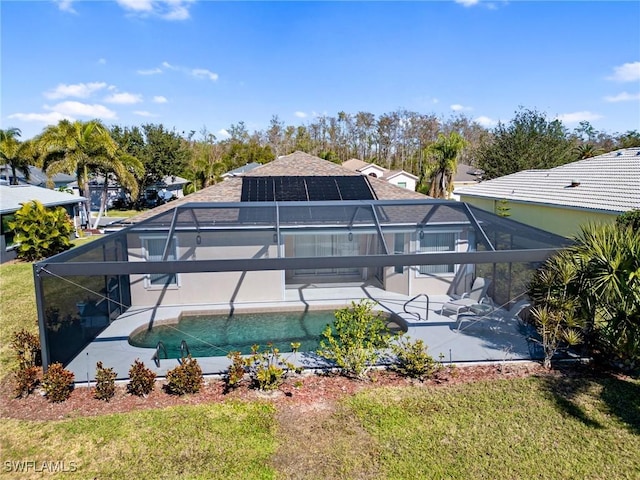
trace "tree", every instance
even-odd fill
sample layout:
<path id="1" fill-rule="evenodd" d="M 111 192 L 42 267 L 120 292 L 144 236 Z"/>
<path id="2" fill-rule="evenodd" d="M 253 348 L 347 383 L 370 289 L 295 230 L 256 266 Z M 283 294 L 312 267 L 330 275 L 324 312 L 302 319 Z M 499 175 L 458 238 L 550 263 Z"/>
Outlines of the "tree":
<path id="1" fill-rule="evenodd" d="M 17 139 L 21 136 L 21 131 L 16 128 L 11 128 L 4 130 L 0 130 L 0 161 L 8 166 L 11 170 L 11 179 L 10 183 L 16 185 L 18 184 L 17 172 L 20 171 L 24 176 L 26 180 L 29 180 L 30 174 L 29 166 L 35 163 L 35 153 L 33 147 L 33 143 L 29 141 L 22 142 Z"/>
<path id="2" fill-rule="evenodd" d="M 112 136 L 123 152 L 139 160 L 144 168 L 144 174 L 137 179 L 138 185 L 138 197 L 135 202 L 138 207 L 142 205 L 145 194 L 148 188 L 162 182 L 166 176 L 177 176 L 183 173 L 188 167 L 191 156 L 189 145 L 175 130 L 169 131 L 161 124 L 146 124 L 141 127 L 112 127 L 111 132 Z"/>
<path id="3" fill-rule="evenodd" d="M 622 134 L 617 137 L 618 148 L 625 148 L 640 147 L 640 133 L 637 129 L 632 131 L 627 131 L 626 133 Z"/>
<path id="4" fill-rule="evenodd" d="M 580 160 L 594 157 L 603 153 L 600 149 L 593 144 L 589 143 L 587 143 L 580 145 L 576 146 L 573 150 L 578 160 Z"/>
<path id="5" fill-rule="evenodd" d="M 573 143 L 569 138 L 565 128 L 559 120 L 547 120 L 545 115 L 534 110 L 524 110 L 516 111 L 516 117 L 507 125 L 501 123 L 494 129 L 492 140 L 484 143 L 478 150 L 478 167 L 484 170 L 486 178 L 491 179 L 528 169 L 545 169 L 568 163 L 575 159 L 572 153 Z"/>
<path id="6" fill-rule="evenodd" d="M 427 148 L 426 156 L 429 160 L 424 164 L 423 185 L 429 184 L 429 195 L 434 198 L 448 198 L 453 188 L 452 177 L 456 174 L 458 157 L 467 143 L 455 130 L 448 135 L 439 134 L 438 140 Z"/>
<path id="7" fill-rule="evenodd" d="M 116 157 L 118 146 L 102 123 L 96 119 L 88 122 L 62 120 L 56 125 L 47 127 L 43 133 L 36 140 L 36 147 L 40 154 L 40 160 L 46 174 L 50 177 L 58 173 L 75 174 L 80 192 L 86 199 L 86 207 L 87 215 L 90 210 L 90 193 L 88 187 L 89 176 L 99 168 L 108 170 Z"/>
<path id="8" fill-rule="evenodd" d="M 104 159 L 96 168 L 94 173 L 101 175 L 104 179 L 99 210 L 92 228 L 97 229 L 102 215 L 105 210 L 108 197 L 108 188 L 110 181 L 113 181 L 128 191 L 133 198 L 137 197 L 139 192 L 138 187 L 138 179 L 144 175 L 144 167 L 138 159 L 118 149 L 112 157 Z"/>

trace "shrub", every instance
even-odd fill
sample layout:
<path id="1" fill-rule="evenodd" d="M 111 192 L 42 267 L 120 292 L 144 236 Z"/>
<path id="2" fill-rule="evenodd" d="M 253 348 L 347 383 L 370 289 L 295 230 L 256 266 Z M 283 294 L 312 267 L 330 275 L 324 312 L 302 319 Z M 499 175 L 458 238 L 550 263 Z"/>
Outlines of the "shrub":
<path id="1" fill-rule="evenodd" d="M 289 371 L 295 370 L 295 366 L 282 357 L 278 348 L 269 343 L 264 351 L 261 352 L 259 345 L 252 345 L 252 354 L 245 361 L 253 386 L 266 391 L 277 389 L 283 382 Z"/>
<path id="2" fill-rule="evenodd" d="M 23 397 L 27 396 L 33 392 L 37 386 L 39 382 L 38 376 L 41 368 L 34 366 L 26 366 L 21 368 L 20 368 L 15 372 L 14 376 L 16 384 L 14 389 L 15 397 Z"/>
<path id="3" fill-rule="evenodd" d="M 392 368 L 403 376 L 422 380 L 431 376 L 439 369 L 439 364 L 427 353 L 427 347 L 421 339 L 411 342 L 408 337 L 400 336 L 397 342 L 391 345 L 392 350 L 396 357 L 396 361 Z"/>
<path id="4" fill-rule="evenodd" d="M 328 325 L 323 334 L 324 339 L 320 344 L 319 355 L 335 362 L 344 375 L 362 378 L 370 366 L 376 363 L 380 357 L 382 349 L 388 348 L 391 336 L 380 314 L 372 312 L 373 303 L 365 300 L 358 303 L 352 302 L 352 306 L 336 311 L 333 326 Z"/>
<path id="5" fill-rule="evenodd" d="M 9 228 L 15 231 L 14 240 L 18 246 L 16 251 L 19 258 L 29 261 L 35 261 L 65 251 L 71 247 L 70 237 L 74 230 L 73 224 L 65 210 L 60 207 L 53 209 L 48 209 L 41 203 L 35 200 L 24 204 L 15 214 L 14 220 L 9 222 Z"/>
<path id="6" fill-rule="evenodd" d="M 245 368 L 246 364 L 239 351 L 232 351 L 227 354 L 227 356 L 232 362 L 228 369 L 226 374 L 224 378 L 227 391 L 228 389 L 235 388 L 242 380 L 246 372 Z"/>
<path id="7" fill-rule="evenodd" d="M 42 384 L 47 400 L 51 402 L 62 402 L 69 398 L 74 384 L 74 374 L 71 372 L 63 368 L 62 363 L 55 363 L 51 364 L 43 376 L 43 380 Z"/>
<path id="8" fill-rule="evenodd" d="M 13 334 L 10 344 L 15 353 L 20 368 L 35 366 L 41 366 L 41 354 L 39 336 L 23 329 L 13 333 Z"/>
<path id="9" fill-rule="evenodd" d="M 138 359 L 136 359 L 131 367 L 129 371 L 129 381 L 127 385 L 127 392 L 139 396 L 146 396 L 154 389 L 156 374 L 148 368 Z"/>
<path id="10" fill-rule="evenodd" d="M 169 393 L 177 395 L 191 394 L 199 392 L 204 382 L 201 368 L 196 360 L 190 356 L 181 359 L 181 364 L 171 370 L 167 374 L 167 383 L 166 388 Z"/>
<path id="11" fill-rule="evenodd" d="M 104 368 L 102 362 L 97 362 L 96 369 L 96 383 L 94 391 L 94 398 L 101 400 L 108 401 L 115 395 L 115 380 L 117 375 L 112 368 Z"/>

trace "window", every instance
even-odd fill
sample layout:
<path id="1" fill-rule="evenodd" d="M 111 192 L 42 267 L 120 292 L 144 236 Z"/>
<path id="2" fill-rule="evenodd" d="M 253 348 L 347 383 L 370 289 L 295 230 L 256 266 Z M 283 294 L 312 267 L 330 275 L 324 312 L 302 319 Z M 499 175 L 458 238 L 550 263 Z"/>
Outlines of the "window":
<path id="1" fill-rule="evenodd" d="M 405 240 L 405 233 L 395 233 L 394 238 L 394 254 L 403 254 L 405 246 L 404 244 Z M 400 274 L 404 273 L 404 268 L 401 264 L 394 267 L 394 272 Z"/>
<path id="2" fill-rule="evenodd" d="M 407 188 L 407 182 L 405 181 L 401 182 L 398 182 L 397 184 L 398 186 L 403 188 Z"/>
<path id="3" fill-rule="evenodd" d="M 439 232 L 429 233 L 425 232 L 418 240 L 418 249 L 419 253 L 430 252 L 440 252 L 455 251 L 458 233 L 454 232 Z M 419 267 L 419 274 L 443 274 L 455 272 L 455 264 L 445 264 L 443 265 L 423 265 Z"/>
<path id="4" fill-rule="evenodd" d="M 321 257 L 344 256 L 354 256 L 359 255 L 359 243 L 356 236 L 352 236 L 350 240 L 347 234 L 317 234 L 312 235 L 299 235 L 294 237 L 294 249 L 296 257 Z M 360 269 L 356 267 L 350 267 L 342 268 L 334 267 L 336 268 L 312 269 L 301 269 L 295 270 L 295 275 L 359 275 Z"/>
<path id="5" fill-rule="evenodd" d="M 162 260 L 164 250 L 166 241 L 166 237 L 147 237 L 142 239 L 145 260 L 150 261 L 158 261 Z M 151 287 L 178 286 L 178 276 L 175 274 L 149 274 L 147 277 L 146 286 Z M 168 261 L 176 260 L 177 256 L 177 243 L 175 237 L 170 241 L 167 258 Z"/>

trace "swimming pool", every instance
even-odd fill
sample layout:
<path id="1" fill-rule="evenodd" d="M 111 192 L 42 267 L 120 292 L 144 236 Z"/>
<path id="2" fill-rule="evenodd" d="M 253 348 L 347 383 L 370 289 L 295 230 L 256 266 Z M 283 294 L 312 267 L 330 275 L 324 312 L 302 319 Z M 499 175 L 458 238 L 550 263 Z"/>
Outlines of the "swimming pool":
<path id="1" fill-rule="evenodd" d="M 145 328 L 132 333 L 129 339 L 131 345 L 138 347 L 155 349 L 160 340 L 166 348 L 168 358 L 181 358 L 180 346 L 183 339 L 186 343 L 190 354 L 194 357 L 226 356 L 229 351 L 239 351 L 243 354 L 250 354 L 252 345 L 257 344 L 264 348 L 270 342 L 282 352 L 291 352 L 291 342 L 300 342 L 299 351 L 316 351 L 319 347 L 322 332 L 334 319 L 334 310 L 317 310 L 304 312 L 274 312 L 244 313 L 231 315 L 183 315 L 177 323 L 156 325 L 149 329 Z"/>

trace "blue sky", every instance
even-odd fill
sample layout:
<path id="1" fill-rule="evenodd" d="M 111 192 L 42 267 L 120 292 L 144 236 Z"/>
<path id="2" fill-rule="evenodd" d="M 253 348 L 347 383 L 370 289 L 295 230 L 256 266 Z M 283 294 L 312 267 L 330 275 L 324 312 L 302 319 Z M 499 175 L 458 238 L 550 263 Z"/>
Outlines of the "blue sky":
<path id="1" fill-rule="evenodd" d="M 314 116 L 365 111 L 378 115 L 402 108 L 446 119 L 461 112 L 487 127 L 511 120 L 520 106 L 544 112 L 572 129 L 587 119 L 596 129 L 612 133 L 640 128 L 640 2 L 445 1 L 387 2 L 245 2 L 121 0 L 113 1 L 1 1 L 1 128 L 18 127 L 28 139 L 62 118 L 85 120 L 100 118 L 107 124 L 134 125 L 157 122 L 181 132 L 206 128 L 222 140 L 229 125 L 244 121 L 249 130 L 266 129 L 273 114 L 288 124 L 307 124 Z"/>

